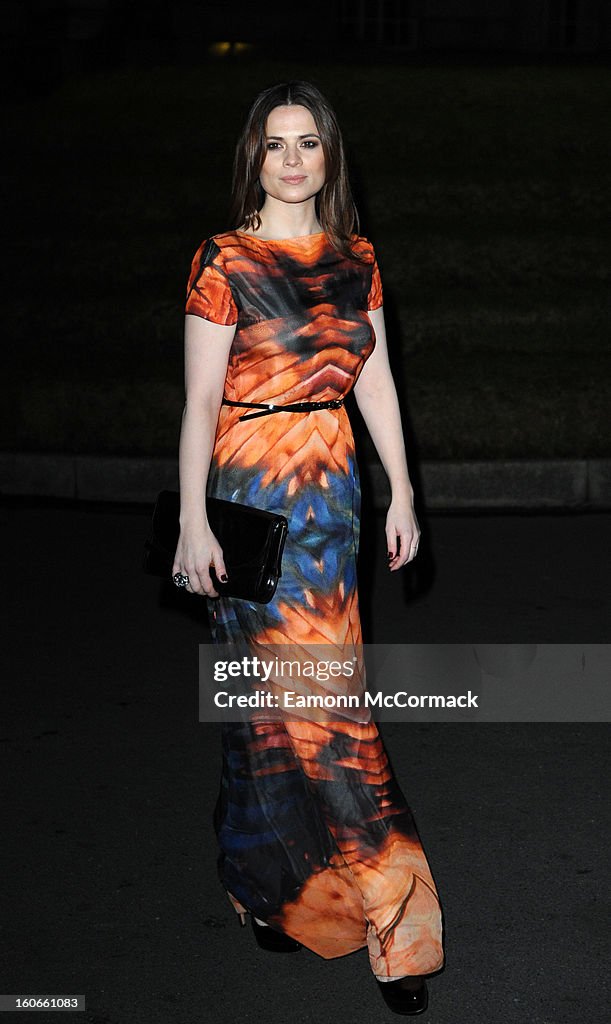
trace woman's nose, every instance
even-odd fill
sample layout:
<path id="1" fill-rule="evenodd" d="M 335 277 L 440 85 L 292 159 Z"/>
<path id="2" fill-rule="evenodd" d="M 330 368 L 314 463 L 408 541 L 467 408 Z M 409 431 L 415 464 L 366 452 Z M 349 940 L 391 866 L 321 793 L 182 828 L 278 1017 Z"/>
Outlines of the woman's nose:
<path id="1" fill-rule="evenodd" d="M 288 166 L 295 166 L 301 163 L 301 157 L 298 148 L 287 147 L 285 155 L 284 163 Z"/>

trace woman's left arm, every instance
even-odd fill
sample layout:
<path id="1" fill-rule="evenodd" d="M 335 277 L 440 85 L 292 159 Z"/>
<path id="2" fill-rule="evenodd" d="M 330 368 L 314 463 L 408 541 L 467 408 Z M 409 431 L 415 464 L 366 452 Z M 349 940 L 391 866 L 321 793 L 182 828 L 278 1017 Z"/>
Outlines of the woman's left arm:
<path id="1" fill-rule="evenodd" d="M 376 344 L 374 351 L 366 362 L 354 388 L 354 392 L 358 406 L 390 482 L 391 490 L 391 500 L 386 519 L 386 533 L 390 570 L 396 571 L 416 556 L 420 532 L 413 505 L 413 491 L 409 476 L 398 399 L 389 363 L 383 309 L 379 308 L 368 313 L 375 332 Z"/>

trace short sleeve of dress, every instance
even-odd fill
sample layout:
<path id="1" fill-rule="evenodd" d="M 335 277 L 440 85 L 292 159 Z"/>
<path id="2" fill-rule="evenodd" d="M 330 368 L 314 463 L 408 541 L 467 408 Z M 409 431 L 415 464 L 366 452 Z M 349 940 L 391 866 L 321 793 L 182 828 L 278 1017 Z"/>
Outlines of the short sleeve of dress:
<path id="1" fill-rule="evenodd" d="M 193 259 L 188 284 L 185 312 L 222 325 L 234 325 L 238 318 L 238 310 L 233 297 L 229 279 L 225 270 L 222 251 L 213 239 L 209 239 L 200 246 Z"/>
<path id="2" fill-rule="evenodd" d="M 378 265 L 372 248 L 373 260 L 373 267 L 371 285 L 368 296 L 367 307 L 369 311 L 380 308 L 383 304 L 383 295 L 382 284 Z"/>

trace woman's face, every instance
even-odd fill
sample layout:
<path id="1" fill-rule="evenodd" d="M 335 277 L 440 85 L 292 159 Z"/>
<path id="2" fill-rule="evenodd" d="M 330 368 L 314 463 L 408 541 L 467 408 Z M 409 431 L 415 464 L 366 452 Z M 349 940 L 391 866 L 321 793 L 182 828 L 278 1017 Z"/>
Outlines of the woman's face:
<path id="1" fill-rule="evenodd" d="M 260 175 L 260 183 L 266 194 L 278 200 L 291 204 L 303 203 L 317 194 L 325 183 L 325 163 L 323 149 L 314 118 L 308 109 L 300 105 L 278 106 L 270 112 L 266 125 L 266 155 Z"/>

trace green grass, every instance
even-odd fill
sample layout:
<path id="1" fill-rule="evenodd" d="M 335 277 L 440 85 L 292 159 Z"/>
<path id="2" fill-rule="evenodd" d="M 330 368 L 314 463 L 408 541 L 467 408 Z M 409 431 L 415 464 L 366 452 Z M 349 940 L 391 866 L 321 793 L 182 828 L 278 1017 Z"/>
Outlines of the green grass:
<path id="1" fill-rule="evenodd" d="M 478 68 L 324 67 L 218 63 L 194 70 L 121 71 L 71 82 L 46 100 L 16 104 L 8 110 L 9 155 L 3 168 L 14 232 L 7 249 L 5 321 L 11 328 L 3 349 L 3 371 L 13 383 L 3 411 L 5 448 L 157 454 L 175 452 L 182 399 L 182 304 L 191 255 L 203 237 L 225 228 L 233 144 L 248 102 L 259 87 L 289 76 L 313 78 L 332 99 L 344 128 L 364 230 L 375 242 L 383 274 L 387 314 L 399 385 L 406 396 L 411 429 L 423 458 L 611 455 L 606 421 L 611 395 L 609 216 L 611 212 L 610 79 L 604 68 Z"/>

